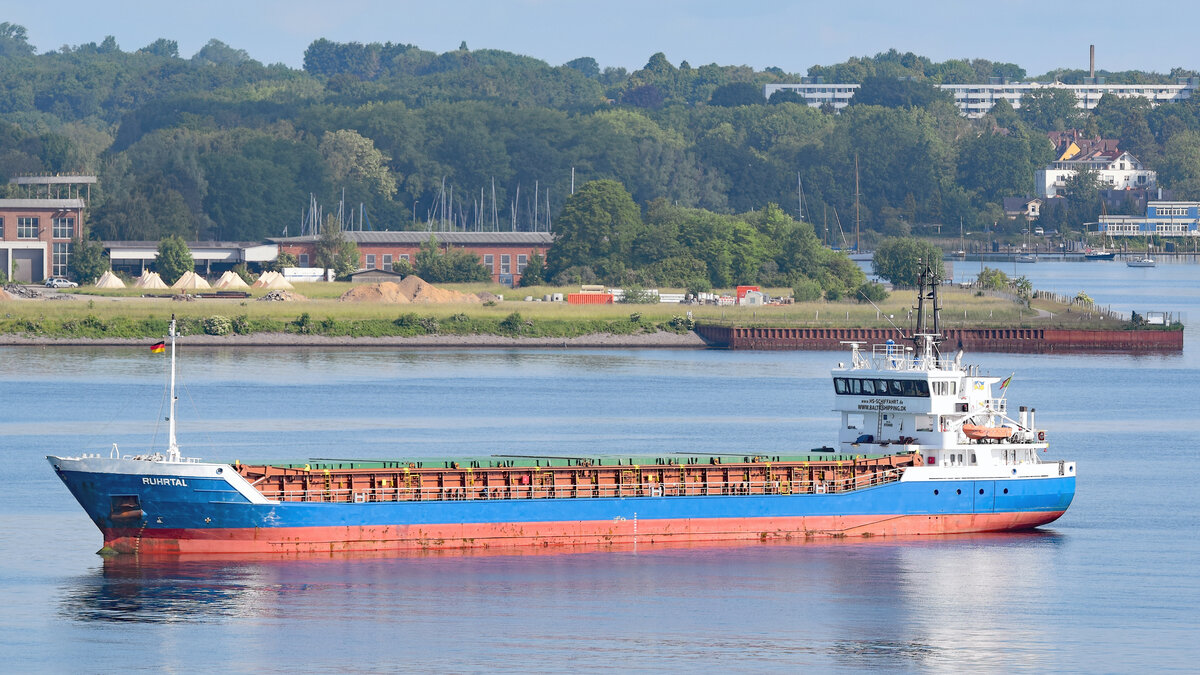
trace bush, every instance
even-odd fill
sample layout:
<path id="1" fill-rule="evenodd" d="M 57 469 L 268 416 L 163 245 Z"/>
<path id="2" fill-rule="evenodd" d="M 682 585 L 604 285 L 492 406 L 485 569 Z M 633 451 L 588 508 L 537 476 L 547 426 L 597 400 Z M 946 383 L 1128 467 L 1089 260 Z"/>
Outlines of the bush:
<path id="1" fill-rule="evenodd" d="M 242 335 L 248 335 L 251 331 L 247 315 L 240 315 L 232 319 L 232 328 L 235 334 Z"/>
<path id="2" fill-rule="evenodd" d="M 692 318 L 675 315 L 668 321 L 667 325 L 670 329 L 678 333 L 682 333 L 693 330 L 695 326 L 695 322 Z"/>
<path id="3" fill-rule="evenodd" d="M 525 323 L 519 312 L 514 311 L 499 323 L 499 327 L 504 333 L 520 334 L 525 325 Z"/>
<path id="4" fill-rule="evenodd" d="M 239 263 L 232 268 L 232 271 L 240 277 L 245 282 L 251 286 L 257 279 L 257 275 L 250 272 L 245 263 Z"/>
<path id="5" fill-rule="evenodd" d="M 394 323 L 397 327 L 404 328 L 413 328 L 420 325 L 420 316 L 411 312 L 403 314 L 396 319 Z"/>
<path id="6" fill-rule="evenodd" d="M 707 278 L 698 277 L 689 280 L 685 285 L 685 292 L 694 297 L 698 297 L 700 293 L 706 293 L 712 290 L 712 286 Z"/>
<path id="7" fill-rule="evenodd" d="M 208 335 L 228 335 L 233 332 L 233 325 L 230 319 L 224 316 L 219 315 L 216 315 L 205 318 L 202 322 L 203 332 Z"/>
<path id="8" fill-rule="evenodd" d="M 843 294 L 842 289 L 835 287 L 825 290 L 824 296 L 826 300 L 831 302 L 840 300 Z"/>
<path id="9" fill-rule="evenodd" d="M 818 300 L 822 297 L 822 288 L 818 281 L 806 278 L 802 278 L 793 285 L 793 296 L 795 302 L 810 302 Z"/>
<path id="10" fill-rule="evenodd" d="M 414 274 L 414 269 L 410 261 L 406 258 L 396 258 L 392 264 L 392 271 L 393 271 L 404 276 L 408 276 Z"/>
<path id="11" fill-rule="evenodd" d="M 624 289 L 624 293 L 621 302 L 628 304 L 651 304 L 659 302 L 659 297 L 657 291 L 648 290 L 636 285 L 632 285 Z"/>
<path id="12" fill-rule="evenodd" d="M 859 302 L 870 302 L 877 303 L 885 301 L 889 297 L 889 293 L 883 285 L 877 282 L 866 282 L 857 289 L 855 295 Z"/>
<path id="13" fill-rule="evenodd" d="M 978 274 L 977 281 L 980 287 L 988 290 L 1001 291 L 1007 289 L 1010 283 L 1009 277 L 1002 271 L 988 267 L 986 267 Z"/>

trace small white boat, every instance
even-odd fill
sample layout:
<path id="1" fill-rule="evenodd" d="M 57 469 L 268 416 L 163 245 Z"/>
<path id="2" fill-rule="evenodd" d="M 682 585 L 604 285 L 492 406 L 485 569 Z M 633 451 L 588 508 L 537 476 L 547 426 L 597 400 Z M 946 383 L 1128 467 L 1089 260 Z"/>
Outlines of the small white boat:
<path id="1" fill-rule="evenodd" d="M 1153 258 L 1148 256 L 1132 260 L 1128 260 L 1126 263 L 1128 267 L 1156 267 L 1156 260 Z"/>
<path id="2" fill-rule="evenodd" d="M 1022 254 L 1015 257 L 1015 262 L 1020 263 L 1036 263 L 1038 258 L 1034 255 Z"/>

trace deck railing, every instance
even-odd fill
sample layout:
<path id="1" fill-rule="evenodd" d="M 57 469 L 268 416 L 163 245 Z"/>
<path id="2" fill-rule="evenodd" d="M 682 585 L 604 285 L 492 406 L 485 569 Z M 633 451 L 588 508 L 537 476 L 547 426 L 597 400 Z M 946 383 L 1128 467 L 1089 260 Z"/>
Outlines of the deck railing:
<path id="1" fill-rule="evenodd" d="M 850 492 L 899 481 L 904 468 L 895 468 L 859 476 L 823 481 L 800 480 L 681 482 L 649 482 L 615 485 L 577 484 L 517 485 L 450 487 L 377 487 L 365 489 L 312 487 L 306 490 L 260 490 L 264 497 L 275 501 L 353 503 L 420 501 L 452 501 L 587 498 L 652 498 L 689 496 L 826 494 Z"/>

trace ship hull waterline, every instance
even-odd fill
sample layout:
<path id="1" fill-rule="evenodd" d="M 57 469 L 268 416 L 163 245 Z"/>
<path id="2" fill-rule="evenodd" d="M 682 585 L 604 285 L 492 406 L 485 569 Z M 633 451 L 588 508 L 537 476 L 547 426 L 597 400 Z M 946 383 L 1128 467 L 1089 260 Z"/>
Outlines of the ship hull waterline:
<path id="1" fill-rule="evenodd" d="M 116 553 L 151 555 L 271 553 L 323 553 L 540 547 L 603 547 L 642 544 L 795 540 L 831 537 L 893 537 L 964 534 L 1030 530 L 1058 519 L 1065 511 L 976 514 L 902 515 L 886 516 L 810 516 L 778 518 L 626 521 L 618 525 L 608 522 L 475 523 L 413 526 L 335 526 L 280 528 L 217 528 L 201 530 L 142 530 L 138 528 L 116 528 L 104 530 L 105 546 Z"/>

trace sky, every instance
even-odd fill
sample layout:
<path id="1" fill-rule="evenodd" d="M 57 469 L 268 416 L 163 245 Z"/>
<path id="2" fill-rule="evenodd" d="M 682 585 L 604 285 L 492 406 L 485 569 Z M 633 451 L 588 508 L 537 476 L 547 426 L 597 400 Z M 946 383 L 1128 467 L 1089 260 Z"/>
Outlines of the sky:
<path id="1" fill-rule="evenodd" d="M 662 51 L 671 63 L 772 66 L 803 75 L 811 65 L 828 65 L 894 48 L 941 61 L 953 58 L 981 58 L 1020 65 L 1032 77 L 1059 68 L 1088 68 L 1088 44 L 1096 44 L 1097 69 L 1166 72 L 1177 66 L 1200 70 L 1200 54 L 1193 47 L 1200 3 L 1161 3 L 1152 15 L 1132 11 L 1129 3 L 1109 0 L 1075 1 L 1016 0 L 991 2 L 936 0 L 835 0 L 792 2 L 781 0 L 363 0 L 210 0 L 186 3 L 134 0 L 57 0 L 49 5 L 17 0 L 0 0 L 0 20 L 26 26 L 30 42 L 41 52 L 115 37 L 122 50 L 133 51 L 161 37 L 178 41 L 181 55 L 188 58 L 214 37 L 262 62 L 301 67 L 305 48 L 318 37 L 338 41 L 407 43 L 438 53 L 456 49 L 464 40 L 470 49 L 496 49 L 532 56 L 556 66 L 583 55 L 593 57 L 604 67 L 642 68 L 652 54 Z"/>

